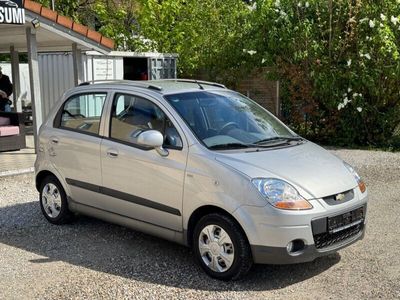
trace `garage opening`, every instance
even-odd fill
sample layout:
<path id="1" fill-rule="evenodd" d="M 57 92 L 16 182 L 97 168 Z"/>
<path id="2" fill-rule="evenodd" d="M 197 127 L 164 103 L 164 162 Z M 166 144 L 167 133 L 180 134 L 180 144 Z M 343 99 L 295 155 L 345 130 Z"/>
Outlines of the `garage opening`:
<path id="1" fill-rule="evenodd" d="M 148 80 L 148 58 L 146 57 L 124 57 L 123 59 L 124 73 L 124 80 Z"/>

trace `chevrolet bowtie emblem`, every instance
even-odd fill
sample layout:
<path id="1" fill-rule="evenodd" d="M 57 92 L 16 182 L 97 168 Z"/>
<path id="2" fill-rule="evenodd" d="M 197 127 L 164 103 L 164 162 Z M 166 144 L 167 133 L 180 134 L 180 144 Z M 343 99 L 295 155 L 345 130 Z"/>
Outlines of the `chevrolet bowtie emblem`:
<path id="1" fill-rule="evenodd" d="M 343 201 L 345 198 L 345 194 L 341 193 L 342 194 L 337 194 L 335 198 L 336 201 Z"/>

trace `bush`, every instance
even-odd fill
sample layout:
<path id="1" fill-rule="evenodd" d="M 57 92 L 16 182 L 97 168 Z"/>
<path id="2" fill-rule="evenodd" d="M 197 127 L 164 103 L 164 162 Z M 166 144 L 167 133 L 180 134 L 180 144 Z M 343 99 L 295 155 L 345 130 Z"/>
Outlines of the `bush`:
<path id="1" fill-rule="evenodd" d="M 398 147 L 398 138 L 393 135 L 400 122 L 400 62 L 399 58 L 400 44 L 400 1 L 331 0 L 325 1 L 304 1 L 278 0 L 276 1 L 256 1 L 253 19 L 253 26 L 248 39 L 257 55 L 248 60 L 275 66 L 275 77 L 281 81 L 284 89 L 282 95 L 284 120 L 301 134 L 321 142 L 348 146 L 359 145 L 371 145 L 381 147 Z"/>

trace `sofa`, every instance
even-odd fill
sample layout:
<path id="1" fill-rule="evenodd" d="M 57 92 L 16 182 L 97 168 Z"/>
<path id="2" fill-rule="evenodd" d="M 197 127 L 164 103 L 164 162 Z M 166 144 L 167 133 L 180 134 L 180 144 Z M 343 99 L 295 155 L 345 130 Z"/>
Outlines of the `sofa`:
<path id="1" fill-rule="evenodd" d="M 21 149 L 26 148 L 25 129 L 24 122 L 24 118 L 23 114 L 19 113 L 9 112 L 0 112 L 0 152 L 20 150 Z"/>

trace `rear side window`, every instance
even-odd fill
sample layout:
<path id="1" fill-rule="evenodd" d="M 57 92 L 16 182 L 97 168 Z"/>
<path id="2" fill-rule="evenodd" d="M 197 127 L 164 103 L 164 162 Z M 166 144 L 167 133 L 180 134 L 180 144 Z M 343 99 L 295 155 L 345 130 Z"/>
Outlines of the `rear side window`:
<path id="1" fill-rule="evenodd" d="M 100 121 L 104 104 L 107 93 L 86 93 L 88 94 L 77 95 L 70 98 L 65 102 L 60 113 L 60 122 L 58 127 L 85 133 L 97 135 L 99 133 Z"/>

